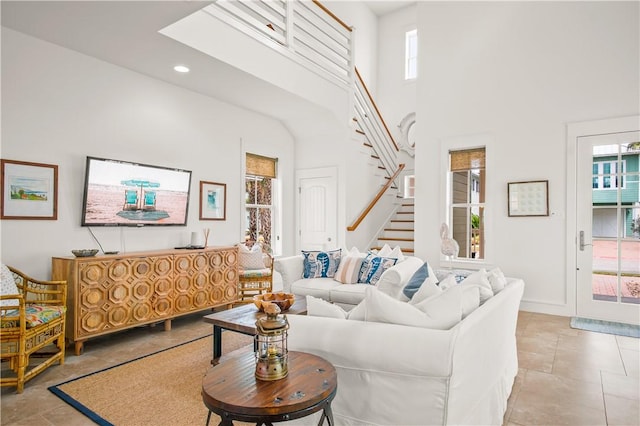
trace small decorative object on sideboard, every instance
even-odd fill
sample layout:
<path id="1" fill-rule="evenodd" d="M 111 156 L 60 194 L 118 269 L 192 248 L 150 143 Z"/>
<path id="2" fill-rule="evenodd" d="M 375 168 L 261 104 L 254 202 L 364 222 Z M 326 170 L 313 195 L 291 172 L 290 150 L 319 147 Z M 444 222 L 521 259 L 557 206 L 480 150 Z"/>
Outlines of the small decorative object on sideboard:
<path id="1" fill-rule="evenodd" d="M 266 293 L 253 296 L 254 303 L 259 310 L 263 313 L 265 305 L 271 303 L 275 304 L 279 307 L 281 311 L 286 311 L 292 306 L 295 301 L 295 296 L 290 293 Z"/>
<path id="2" fill-rule="evenodd" d="M 89 257 L 94 256 L 98 253 L 99 249 L 78 249 L 74 250 L 71 250 L 73 254 L 77 257 Z"/>

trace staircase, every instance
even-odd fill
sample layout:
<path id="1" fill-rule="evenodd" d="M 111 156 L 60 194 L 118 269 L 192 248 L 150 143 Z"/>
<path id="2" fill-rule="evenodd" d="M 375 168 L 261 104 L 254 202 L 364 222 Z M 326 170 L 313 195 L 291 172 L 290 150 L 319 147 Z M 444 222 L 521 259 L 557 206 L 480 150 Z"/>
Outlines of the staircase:
<path id="1" fill-rule="evenodd" d="M 380 224 L 398 201 L 398 180 L 406 165 L 398 162 L 399 148 L 392 135 L 362 77 L 354 65 L 353 28 L 341 20 L 317 0 L 305 1 L 273 1 L 267 0 L 249 1 L 215 0 L 203 9 L 204 15 L 199 15 L 194 23 L 206 22 L 211 16 L 240 31 L 322 78 L 346 93 L 353 93 L 353 134 L 352 139 L 362 143 L 362 151 L 371 172 L 365 179 L 371 184 L 367 189 L 375 191 L 371 200 L 347 228 L 353 238 L 370 241 L 370 235 L 357 235 L 356 229 L 377 205 L 377 210 L 371 216 Z M 392 219 L 377 240 L 381 246 L 387 243 L 391 246 L 399 245 L 404 252 L 413 253 L 414 246 L 413 233 L 413 200 L 404 200 Z M 218 55 L 226 54 L 226 49 L 218 50 Z M 379 191 L 374 189 L 379 180 L 380 184 Z M 212 47 L 199 49 L 208 52 Z M 285 84 L 279 80 L 272 84 Z M 317 101 L 325 102 L 323 97 Z M 372 229 L 370 225 L 363 230 Z M 191 36 L 191 30 L 186 33 Z"/>
<path id="2" fill-rule="evenodd" d="M 388 244 L 392 248 L 399 245 L 404 254 L 414 254 L 414 203 L 413 199 L 400 199 L 402 200 L 396 213 L 388 222 L 379 236 L 375 247 L 371 247 L 371 249 L 380 249 L 384 244 Z"/>

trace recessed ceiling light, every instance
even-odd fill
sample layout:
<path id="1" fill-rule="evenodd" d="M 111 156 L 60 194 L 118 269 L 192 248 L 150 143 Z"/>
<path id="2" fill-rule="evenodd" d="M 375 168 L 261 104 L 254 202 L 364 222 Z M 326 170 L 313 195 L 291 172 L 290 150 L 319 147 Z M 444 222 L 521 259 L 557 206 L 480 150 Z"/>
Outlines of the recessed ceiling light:
<path id="1" fill-rule="evenodd" d="M 191 70 L 186 66 L 182 65 L 177 65 L 173 67 L 176 72 L 183 73 L 187 73 Z"/>

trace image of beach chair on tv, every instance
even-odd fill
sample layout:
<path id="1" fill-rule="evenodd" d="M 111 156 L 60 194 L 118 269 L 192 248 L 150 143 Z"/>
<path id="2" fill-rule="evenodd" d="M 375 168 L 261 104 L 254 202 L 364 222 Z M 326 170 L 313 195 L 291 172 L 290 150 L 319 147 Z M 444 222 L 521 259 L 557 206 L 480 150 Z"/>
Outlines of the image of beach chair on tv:
<path id="1" fill-rule="evenodd" d="M 124 200 L 123 210 L 136 210 L 138 206 L 138 195 L 137 190 L 125 190 L 125 202 Z"/>
<path id="2" fill-rule="evenodd" d="M 143 209 L 146 210 L 155 210 L 156 208 L 156 192 L 154 191 L 145 191 L 144 196 L 144 202 Z"/>

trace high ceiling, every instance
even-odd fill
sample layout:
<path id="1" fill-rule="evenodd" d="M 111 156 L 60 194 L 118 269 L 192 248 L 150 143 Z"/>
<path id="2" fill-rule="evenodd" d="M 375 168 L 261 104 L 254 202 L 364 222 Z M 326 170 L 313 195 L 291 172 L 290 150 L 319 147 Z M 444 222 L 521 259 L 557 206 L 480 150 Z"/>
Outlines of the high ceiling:
<path id="1" fill-rule="evenodd" d="M 293 119 L 297 114 L 305 114 L 315 107 L 293 94 L 289 94 L 231 66 L 157 33 L 160 29 L 208 5 L 211 1 L 12 1 L 2 0 L 0 4 L 3 26 L 152 77 L 234 104 L 279 118 Z M 411 3 L 404 1 L 367 1 L 366 3 L 376 14 L 387 13 Z M 189 65 L 191 72 L 187 74 L 175 73 L 173 66 L 180 63 Z M 256 95 L 249 100 L 240 94 L 238 87 L 249 89 Z M 217 83 L 225 80 L 223 85 Z"/>

